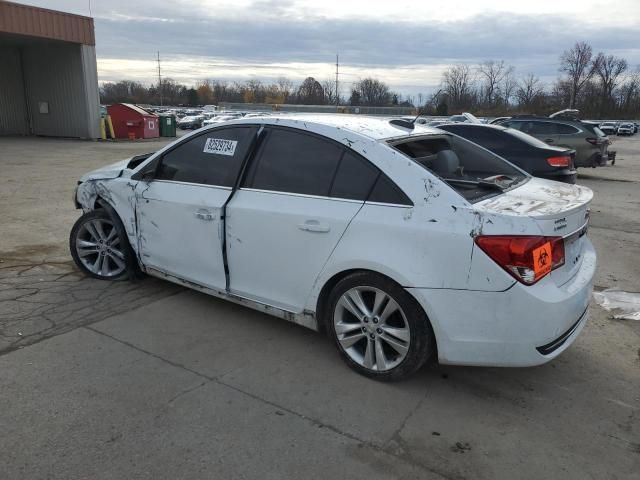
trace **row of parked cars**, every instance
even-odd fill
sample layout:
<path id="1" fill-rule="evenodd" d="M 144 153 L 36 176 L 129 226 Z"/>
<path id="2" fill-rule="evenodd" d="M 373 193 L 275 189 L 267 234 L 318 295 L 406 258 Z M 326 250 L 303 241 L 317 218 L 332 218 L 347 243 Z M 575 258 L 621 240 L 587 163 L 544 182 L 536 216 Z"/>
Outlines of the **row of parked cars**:
<path id="1" fill-rule="evenodd" d="M 416 121 L 453 133 L 471 141 L 501 156 L 534 176 L 569 183 L 575 183 L 577 175 L 576 169 L 580 167 L 596 167 L 606 165 L 608 160 L 615 164 L 615 152 L 609 151 L 610 139 L 597 123 L 580 120 L 578 110 L 563 110 L 547 117 L 528 115 L 495 118 L 486 124 L 470 114 L 455 115 L 446 120 L 430 120 L 422 117 Z"/>
<path id="2" fill-rule="evenodd" d="M 617 135 L 621 136 L 625 135 L 629 136 L 633 135 L 638 132 L 639 124 L 635 122 L 603 122 L 598 124 L 599 128 L 608 135 Z"/>
<path id="3" fill-rule="evenodd" d="M 196 114 L 184 116 L 177 121 L 178 128 L 185 130 L 194 130 L 209 125 L 246 117 L 247 118 L 269 115 L 269 113 L 259 112 L 233 112 L 203 111 L 203 112 Z"/>

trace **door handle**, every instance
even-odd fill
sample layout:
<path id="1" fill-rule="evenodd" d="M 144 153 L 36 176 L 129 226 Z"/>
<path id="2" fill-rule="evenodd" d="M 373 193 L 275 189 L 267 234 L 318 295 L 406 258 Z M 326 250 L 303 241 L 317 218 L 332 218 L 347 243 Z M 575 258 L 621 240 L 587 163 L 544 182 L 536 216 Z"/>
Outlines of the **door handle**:
<path id="1" fill-rule="evenodd" d="M 196 218 L 207 221 L 213 221 L 215 217 L 213 213 L 205 209 L 200 209 L 195 212 L 195 214 Z"/>
<path id="2" fill-rule="evenodd" d="M 546 141 L 544 142 L 549 143 L 553 143 L 554 141 L 554 140 L 549 138 L 544 140 Z"/>
<path id="3" fill-rule="evenodd" d="M 299 229 L 305 231 L 321 233 L 326 233 L 330 231 L 330 225 L 322 224 L 316 220 L 308 220 L 303 223 L 297 225 Z"/>

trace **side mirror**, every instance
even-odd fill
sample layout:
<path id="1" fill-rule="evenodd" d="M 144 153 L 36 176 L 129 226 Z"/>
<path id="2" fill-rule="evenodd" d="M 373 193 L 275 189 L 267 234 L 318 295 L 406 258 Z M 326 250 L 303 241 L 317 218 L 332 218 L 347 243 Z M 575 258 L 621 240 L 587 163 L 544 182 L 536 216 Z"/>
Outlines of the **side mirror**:
<path id="1" fill-rule="evenodd" d="M 139 171 L 132 175 L 132 180 L 135 180 L 148 182 L 152 181 L 155 177 L 156 172 L 159 162 L 157 158 L 155 160 L 146 165 Z"/>

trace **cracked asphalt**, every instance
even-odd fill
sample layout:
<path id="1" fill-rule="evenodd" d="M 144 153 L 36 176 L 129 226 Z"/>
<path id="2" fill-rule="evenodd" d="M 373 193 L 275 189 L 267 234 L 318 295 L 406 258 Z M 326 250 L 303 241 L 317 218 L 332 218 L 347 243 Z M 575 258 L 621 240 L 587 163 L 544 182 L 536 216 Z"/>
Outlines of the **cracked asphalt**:
<path id="1" fill-rule="evenodd" d="M 271 479 L 293 478 L 540 479 L 640 479 L 640 322 L 616 320 L 593 303 L 590 321 L 576 343 L 553 363 L 532 369 L 508 369 L 431 366 L 404 383 L 381 384 L 356 375 L 344 366 L 328 340 L 310 330 L 149 277 L 130 282 L 103 282 L 82 276 L 72 264 L 67 250 L 69 229 L 79 214 L 71 204 L 71 192 L 79 174 L 126 156 L 157 149 L 162 141 L 104 143 L 36 138 L 0 138 L 0 219 L 0 479 L 222 478 Z M 615 141 L 619 161 L 612 167 L 580 171 L 580 182 L 596 191 L 589 234 L 599 254 L 596 287 L 640 292 L 640 135 Z"/>

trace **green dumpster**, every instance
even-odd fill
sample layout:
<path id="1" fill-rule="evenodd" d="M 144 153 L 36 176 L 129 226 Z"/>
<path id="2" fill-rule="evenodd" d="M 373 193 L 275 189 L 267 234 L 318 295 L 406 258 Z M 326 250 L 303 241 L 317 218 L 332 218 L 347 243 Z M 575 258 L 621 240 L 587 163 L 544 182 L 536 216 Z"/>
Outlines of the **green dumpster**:
<path id="1" fill-rule="evenodd" d="M 176 137 L 176 116 L 169 114 L 159 114 L 159 133 L 161 137 Z"/>

